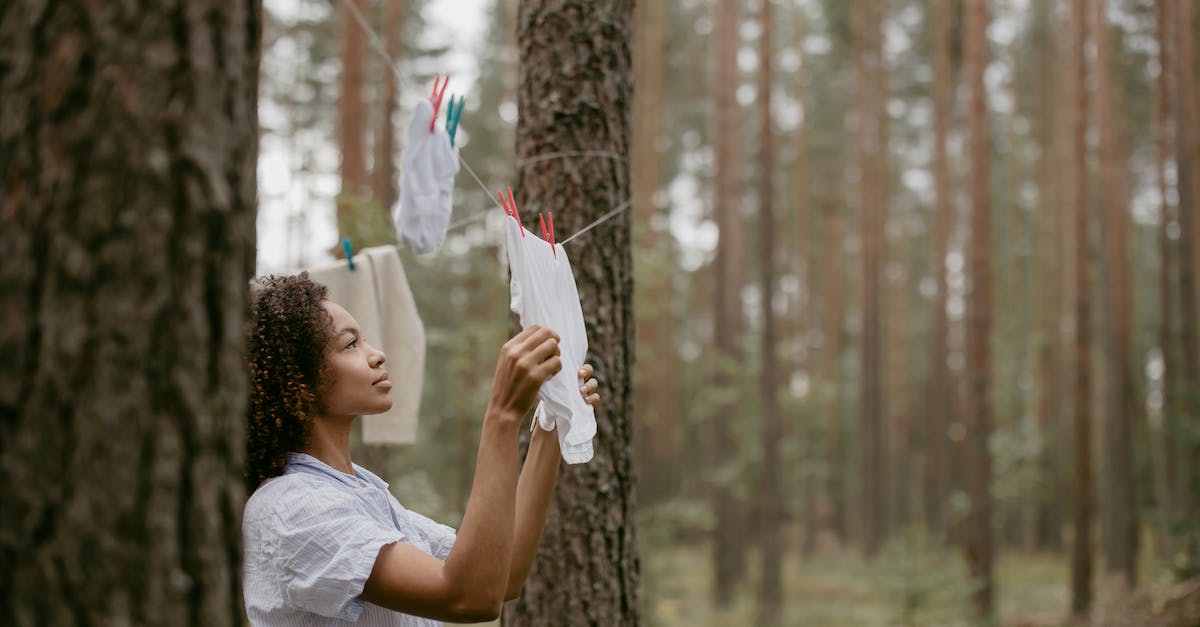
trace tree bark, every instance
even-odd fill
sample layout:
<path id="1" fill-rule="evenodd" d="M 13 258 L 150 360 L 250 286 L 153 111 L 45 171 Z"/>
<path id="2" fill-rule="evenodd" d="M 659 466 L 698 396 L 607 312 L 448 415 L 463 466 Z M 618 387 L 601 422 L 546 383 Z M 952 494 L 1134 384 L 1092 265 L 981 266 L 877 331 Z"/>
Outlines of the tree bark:
<path id="1" fill-rule="evenodd" d="M 371 189 L 366 160 L 366 107 L 363 96 L 367 36 L 356 19 L 348 2 L 338 2 L 341 37 L 341 61 L 340 90 L 338 110 L 339 118 L 338 137 L 341 160 L 341 196 L 338 201 L 337 215 L 339 232 L 344 235 L 354 230 L 347 224 L 356 201 L 370 198 Z M 363 16 L 370 14 L 367 0 L 350 0 Z"/>
<path id="2" fill-rule="evenodd" d="M 947 361 L 949 324 L 947 310 L 949 296 L 945 264 L 954 215 L 950 194 L 950 175 L 946 146 L 950 115 L 953 108 L 951 52 L 952 41 L 949 0 L 932 0 L 934 80 L 932 94 L 934 131 L 933 170 L 935 198 L 933 240 L 930 269 L 936 283 L 936 295 L 933 302 L 926 409 L 926 453 L 924 499 L 925 524 L 934 536 L 943 536 L 945 528 L 944 502 L 947 491 L 946 473 L 949 450 L 947 432 L 952 391 Z"/>
<path id="3" fill-rule="evenodd" d="M 1172 89 L 1173 63 L 1171 52 L 1171 1 L 1155 0 L 1155 36 L 1157 41 L 1159 70 L 1155 84 L 1155 174 L 1159 197 L 1159 295 L 1160 315 L 1158 341 L 1163 364 L 1162 383 L 1162 418 L 1158 440 L 1158 452 L 1154 455 L 1156 499 L 1162 521 L 1160 556 L 1170 556 L 1172 543 L 1170 528 L 1177 515 L 1178 500 L 1176 475 L 1177 471 L 1176 450 L 1178 438 L 1178 416 L 1177 383 L 1179 364 L 1177 354 L 1178 336 L 1175 319 L 1176 311 L 1175 244 L 1169 234 L 1172 226 L 1178 224 L 1170 202 L 1167 173 L 1168 154 L 1171 138 L 1169 106 Z"/>
<path id="4" fill-rule="evenodd" d="M 1181 0 L 1176 5 L 1177 12 L 1173 21 L 1175 61 L 1175 96 L 1173 102 L 1178 200 L 1177 211 L 1180 235 L 1178 239 L 1181 359 L 1180 369 L 1182 393 L 1181 424 L 1192 424 L 1200 418 L 1200 305 L 1198 301 L 1197 269 L 1194 261 L 1200 252 L 1199 221 L 1196 214 L 1200 181 L 1196 180 L 1197 159 L 1196 92 L 1192 64 L 1188 61 L 1193 58 L 1191 25 L 1193 17 L 1192 2 Z M 1200 473 L 1192 469 L 1187 480 L 1185 511 L 1193 518 L 1200 515 Z M 1200 438 L 1192 437 L 1187 455 L 1200 454 Z"/>
<path id="5" fill-rule="evenodd" d="M 592 462 L 562 468 L 540 552 L 522 597 L 504 607 L 504 625 L 639 625 L 638 592 L 639 569 L 634 530 L 634 481 L 631 448 L 633 421 L 630 378 L 633 361 L 634 331 L 630 220 L 625 212 L 599 225 L 568 245 L 589 337 L 589 362 L 594 365 L 606 401 L 597 412 L 598 429 Z M 584 4 L 559 0 L 522 0 L 517 25 L 520 66 L 516 152 L 519 160 L 554 150 L 602 150 L 628 154 L 633 64 L 629 44 L 633 4 L 626 0 L 598 0 Z M 610 159 L 558 159 L 520 167 L 518 178 L 518 204 L 527 218 L 541 211 L 553 210 L 560 241 L 630 198 L 629 163 Z"/>
<path id="6" fill-rule="evenodd" d="M 859 208 L 863 279 L 862 290 L 862 322 L 859 423 L 860 433 L 861 538 L 865 556 L 874 557 L 882 546 L 886 516 L 885 486 L 886 450 L 883 443 L 883 408 L 882 345 L 881 260 L 883 211 L 879 177 L 883 175 L 879 155 L 882 149 L 880 121 L 883 105 L 877 78 L 882 62 L 879 45 L 882 11 L 866 0 L 855 0 L 853 17 L 857 110 Z"/>
<path id="7" fill-rule="evenodd" d="M 1073 184 L 1075 263 L 1075 345 L 1074 454 L 1074 537 L 1072 551 L 1072 612 L 1078 616 L 1085 616 L 1090 608 L 1092 592 L 1091 519 L 1092 515 L 1091 444 L 1090 406 L 1091 400 L 1090 344 L 1091 340 L 1088 276 L 1088 219 L 1089 207 L 1086 159 L 1087 104 L 1086 69 L 1087 17 L 1088 0 L 1072 0 L 1074 79 L 1075 109 L 1071 176 Z"/>
<path id="8" fill-rule="evenodd" d="M 0 117 L 0 242 L 6 255 L 0 274 L 7 295 L 0 303 L 0 354 L 4 354 L 0 400 L 0 603 L 8 625 L 241 625 L 240 548 L 242 433 L 248 390 L 243 351 L 247 285 L 254 268 L 258 73 L 262 11 L 258 2 L 199 0 L 162 6 L 152 12 L 121 3 L 61 4 L 12 0 L 0 7 L 0 84 L 4 113 Z"/>
<path id="9" fill-rule="evenodd" d="M 1104 2 L 1092 4 L 1092 25 L 1095 35 L 1095 58 L 1101 181 L 1104 213 L 1105 263 L 1109 323 L 1105 343 L 1107 379 L 1103 436 L 1104 456 L 1104 498 L 1100 500 L 1106 571 L 1117 573 L 1129 588 L 1135 585 L 1138 538 L 1137 502 L 1134 492 L 1132 437 L 1132 423 L 1139 412 L 1133 372 L 1131 284 L 1127 234 L 1131 227 L 1125 190 L 1121 182 L 1124 176 L 1119 150 L 1110 75 L 1108 36 Z"/>
<path id="10" fill-rule="evenodd" d="M 638 408 L 636 447 L 644 477 L 639 486 L 639 502 L 645 505 L 676 494 L 680 475 L 674 383 L 678 372 L 671 315 L 673 263 L 659 237 L 662 213 L 654 200 L 661 184 L 660 157 L 657 146 L 662 124 L 664 66 L 664 2 L 643 2 L 636 5 L 634 61 L 634 106 L 631 181 L 636 249 L 637 277 L 635 292 L 638 343 L 651 358 L 638 363 L 635 373 L 635 395 Z"/>
<path id="11" fill-rule="evenodd" d="M 383 79 L 383 92 L 372 177 L 374 185 L 373 198 L 385 214 L 389 215 L 398 197 L 397 167 L 395 162 L 396 142 L 396 128 L 395 119 L 400 94 L 398 80 L 390 66 L 385 63 L 382 67 Z M 385 47 L 391 59 L 396 60 L 402 56 L 402 38 L 407 0 L 383 0 L 384 23 L 383 28 Z"/>
<path id="12" fill-rule="evenodd" d="M 760 514 L 759 535 L 761 562 L 758 602 L 758 625 L 777 626 L 781 620 L 782 601 L 781 579 L 783 543 L 782 538 L 780 441 L 782 437 L 782 427 L 778 397 L 778 371 L 776 323 L 774 310 L 775 280 L 775 240 L 773 175 L 775 162 L 771 99 L 773 43 L 772 38 L 772 3 L 764 0 L 760 5 L 759 22 L 762 30 L 759 41 L 757 84 L 758 131 L 759 139 L 758 169 L 760 280 L 762 307 L 760 396 L 762 405 L 762 426 L 761 431 L 762 461 L 759 501 Z"/>
<path id="13" fill-rule="evenodd" d="M 742 128 L 739 120 L 742 114 L 736 98 L 739 76 L 736 63 L 741 15 L 738 0 L 718 0 L 715 6 L 713 47 L 715 70 L 715 193 L 717 205 L 714 209 L 719 232 L 714 269 L 716 275 L 714 341 L 717 356 L 713 387 L 727 397 L 737 397 L 731 392 L 740 382 L 737 375 L 741 368 L 743 219 L 740 200 Z M 737 474 L 723 470 L 734 461 L 738 445 L 727 418 L 737 410 L 736 399 L 714 403 L 714 410 L 710 417 L 712 468 L 716 470 L 713 491 L 716 525 L 713 541 L 715 572 L 713 597 L 717 607 L 725 607 L 730 603 L 735 586 L 743 577 L 745 570 L 744 536 L 745 530 L 744 507 L 732 482 L 737 481 Z"/>
<path id="14" fill-rule="evenodd" d="M 970 171 L 971 231 L 969 257 L 970 289 L 967 306 L 967 338 L 966 342 L 968 490 L 971 506 L 968 514 L 966 552 L 968 567 L 978 589 L 972 594 L 975 611 L 981 617 L 991 617 L 993 580 L 991 522 L 991 462 L 987 444 L 990 431 L 990 338 L 992 322 L 990 245 L 991 236 L 990 174 L 989 170 L 990 146 L 984 73 L 989 59 L 987 29 L 989 19 L 986 0 L 969 0 L 966 6 L 967 16 L 965 51 L 968 65 L 969 104 L 968 119 Z"/>

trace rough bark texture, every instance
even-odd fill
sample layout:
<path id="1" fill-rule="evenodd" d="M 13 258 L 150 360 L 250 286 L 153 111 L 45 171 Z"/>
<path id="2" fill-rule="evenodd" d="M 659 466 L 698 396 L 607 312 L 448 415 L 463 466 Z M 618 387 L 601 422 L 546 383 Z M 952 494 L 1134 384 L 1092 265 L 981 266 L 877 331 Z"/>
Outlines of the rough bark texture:
<path id="1" fill-rule="evenodd" d="M 758 625 L 771 626 L 779 624 L 782 606 L 781 576 L 783 543 L 781 528 L 781 485 L 780 441 L 783 435 L 778 397 L 776 341 L 776 322 L 773 304 L 775 291 L 775 241 L 773 172 L 775 163 L 771 99 L 773 42 L 772 35 L 771 2 L 765 1 L 760 4 L 759 65 L 757 79 L 758 136 L 759 256 L 762 309 L 760 394 L 762 406 L 762 426 L 761 431 L 762 463 L 759 499 L 759 535 L 761 562 L 758 602 Z"/>
<path id="2" fill-rule="evenodd" d="M 738 474 L 724 471 L 734 460 L 738 446 L 728 417 L 737 411 L 736 393 L 731 389 L 739 383 L 738 374 L 741 370 L 742 298 L 743 219 L 741 206 L 742 112 L 736 98 L 739 76 L 736 63 L 741 18 L 740 3 L 736 0 L 718 0 L 715 6 L 713 47 L 715 71 L 715 193 L 717 205 L 714 210 L 719 232 L 714 269 L 716 275 L 714 341 L 716 355 L 713 387 L 726 399 L 714 404 L 713 411 L 707 418 L 712 437 L 709 443 L 714 479 L 712 486 L 716 519 L 713 548 L 715 568 L 713 597 L 717 606 L 724 607 L 730 603 L 735 587 L 745 573 L 745 532 L 744 507 L 732 482 Z"/>
<path id="3" fill-rule="evenodd" d="M 966 7 L 965 45 L 969 91 L 968 136 L 970 159 L 970 241 L 968 253 L 970 285 L 967 306 L 966 370 L 967 382 L 967 469 L 970 504 L 966 534 L 966 552 L 968 568 L 977 588 L 972 596 L 976 613 L 982 617 L 990 616 L 992 612 L 993 559 L 993 541 L 991 533 L 991 462 L 987 444 L 990 432 L 990 402 L 989 395 L 991 362 L 989 350 L 992 324 L 990 243 L 991 229 L 990 176 L 989 172 L 990 144 L 984 73 L 990 56 L 986 31 L 989 18 L 986 0 L 969 0 Z"/>
<path id="4" fill-rule="evenodd" d="M 247 284 L 254 267 L 258 71 L 262 9 L 257 1 L 201 0 L 158 4 L 153 12 L 127 3 L 54 3 L 8 0 L 0 12 L 0 214 L 3 218 L 0 324 L 0 477 L 0 612 L 6 625 L 241 625 L 240 538 L 242 431 L 248 389 L 243 355 Z"/>
<path id="5" fill-rule="evenodd" d="M 1089 207 L 1086 160 L 1087 100 L 1086 76 L 1087 0 L 1072 0 L 1074 79 L 1074 93 L 1076 104 L 1073 121 L 1071 176 L 1073 186 L 1075 274 L 1075 354 L 1074 437 L 1075 447 L 1073 496 L 1074 502 L 1072 564 L 1071 576 L 1072 586 L 1071 609 L 1075 615 L 1085 615 L 1090 607 L 1092 590 L 1091 522 L 1092 514 L 1091 441 L 1090 409 L 1091 397 L 1090 347 L 1091 337 L 1090 302 L 1088 282 L 1088 219 Z"/>
<path id="6" fill-rule="evenodd" d="M 859 206 L 862 272 L 862 321 L 859 424 L 860 428 L 860 528 L 864 554 L 872 558 L 882 546 L 886 516 L 885 503 L 884 470 L 887 466 L 883 441 L 882 312 L 881 264 L 885 213 L 882 206 L 884 196 L 880 191 L 882 136 L 880 121 L 884 109 L 877 76 L 883 62 L 879 45 L 882 9 L 867 0 L 856 0 L 853 7 L 854 15 L 855 81 L 857 97 L 858 170 Z"/>
<path id="7" fill-rule="evenodd" d="M 1137 501 L 1134 494 L 1133 459 L 1133 422 L 1139 413 L 1133 369 L 1132 311 L 1129 255 L 1127 233 L 1131 230 L 1127 194 L 1123 186 L 1124 170 L 1121 158 L 1110 75 L 1108 34 L 1104 2 L 1092 4 L 1092 25 L 1095 35 L 1095 58 L 1101 183 L 1103 203 L 1104 267 L 1108 322 L 1105 334 L 1106 381 L 1103 438 L 1103 497 L 1099 502 L 1106 570 L 1117 574 L 1130 588 L 1135 584 L 1138 537 Z"/>
<path id="8" fill-rule="evenodd" d="M 605 400 L 598 412 L 594 457 L 588 464 L 563 467 L 537 560 L 522 597 L 504 608 L 504 625 L 637 625 L 639 569 L 634 534 L 634 483 L 631 449 L 633 425 L 631 385 L 634 327 L 629 213 L 622 213 L 568 244 L 589 338 L 589 360 L 595 367 Z M 520 67 L 516 152 L 519 159 L 554 151 L 599 150 L 628 154 L 632 82 L 630 39 L 631 1 L 605 0 L 583 3 L 558 0 L 525 0 L 520 5 L 517 27 Z M 520 168 L 515 194 L 526 223 L 540 212 L 552 211 L 560 241 L 630 198 L 628 162 L 608 159 L 559 159 Z"/>

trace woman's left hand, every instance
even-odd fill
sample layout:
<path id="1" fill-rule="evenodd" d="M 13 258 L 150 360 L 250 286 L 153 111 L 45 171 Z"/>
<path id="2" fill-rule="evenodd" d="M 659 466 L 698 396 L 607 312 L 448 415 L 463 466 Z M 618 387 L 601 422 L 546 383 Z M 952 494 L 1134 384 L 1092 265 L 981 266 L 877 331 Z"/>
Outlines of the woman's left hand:
<path id="1" fill-rule="evenodd" d="M 600 399 L 600 395 L 596 393 L 599 385 L 597 380 L 591 377 L 594 370 L 590 364 L 584 364 L 578 372 L 579 377 L 586 382 L 580 387 L 580 391 L 584 398 L 586 403 L 594 407 L 599 405 Z"/>

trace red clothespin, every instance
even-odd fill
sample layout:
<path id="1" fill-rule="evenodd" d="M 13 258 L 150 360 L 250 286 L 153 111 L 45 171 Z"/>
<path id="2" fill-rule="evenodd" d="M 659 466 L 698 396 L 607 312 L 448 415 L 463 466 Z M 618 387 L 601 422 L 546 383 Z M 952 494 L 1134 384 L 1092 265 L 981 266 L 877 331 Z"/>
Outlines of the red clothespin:
<path id="1" fill-rule="evenodd" d="M 524 237 L 524 228 L 522 223 L 511 191 L 511 186 L 507 190 L 508 195 L 506 199 L 504 191 L 498 191 L 497 195 L 506 214 L 515 220 L 521 230 L 522 237 Z"/>
<path id="2" fill-rule="evenodd" d="M 431 102 L 433 105 L 433 114 L 430 126 L 430 132 L 434 133 L 437 118 L 447 85 L 448 87 L 449 75 L 445 76 L 444 82 L 442 82 L 440 92 L 438 88 L 440 77 L 435 75 L 433 90 L 431 97 Z"/>
<path id="3" fill-rule="evenodd" d="M 556 248 L 554 228 L 553 217 L 553 213 L 548 211 L 549 221 L 549 240 L 552 250 L 555 260 L 556 258 Z"/>

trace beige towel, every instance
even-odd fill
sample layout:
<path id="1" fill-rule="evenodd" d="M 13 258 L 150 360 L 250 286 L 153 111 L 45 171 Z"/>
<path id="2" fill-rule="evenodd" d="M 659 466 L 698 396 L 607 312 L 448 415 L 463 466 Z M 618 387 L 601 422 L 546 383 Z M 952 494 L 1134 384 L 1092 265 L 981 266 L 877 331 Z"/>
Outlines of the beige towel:
<path id="1" fill-rule="evenodd" d="M 368 444 L 402 444 L 415 442 L 424 366 L 425 348 L 424 330 L 395 246 L 362 249 L 354 255 L 355 271 L 350 271 L 345 260 L 308 270 L 311 279 L 328 286 L 328 298 L 346 308 L 356 319 L 366 340 L 383 351 L 387 357 L 385 366 L 394 385 L 392 393 L 393 406 L 387 413 L 363 417 L 363 441 Z"/>

